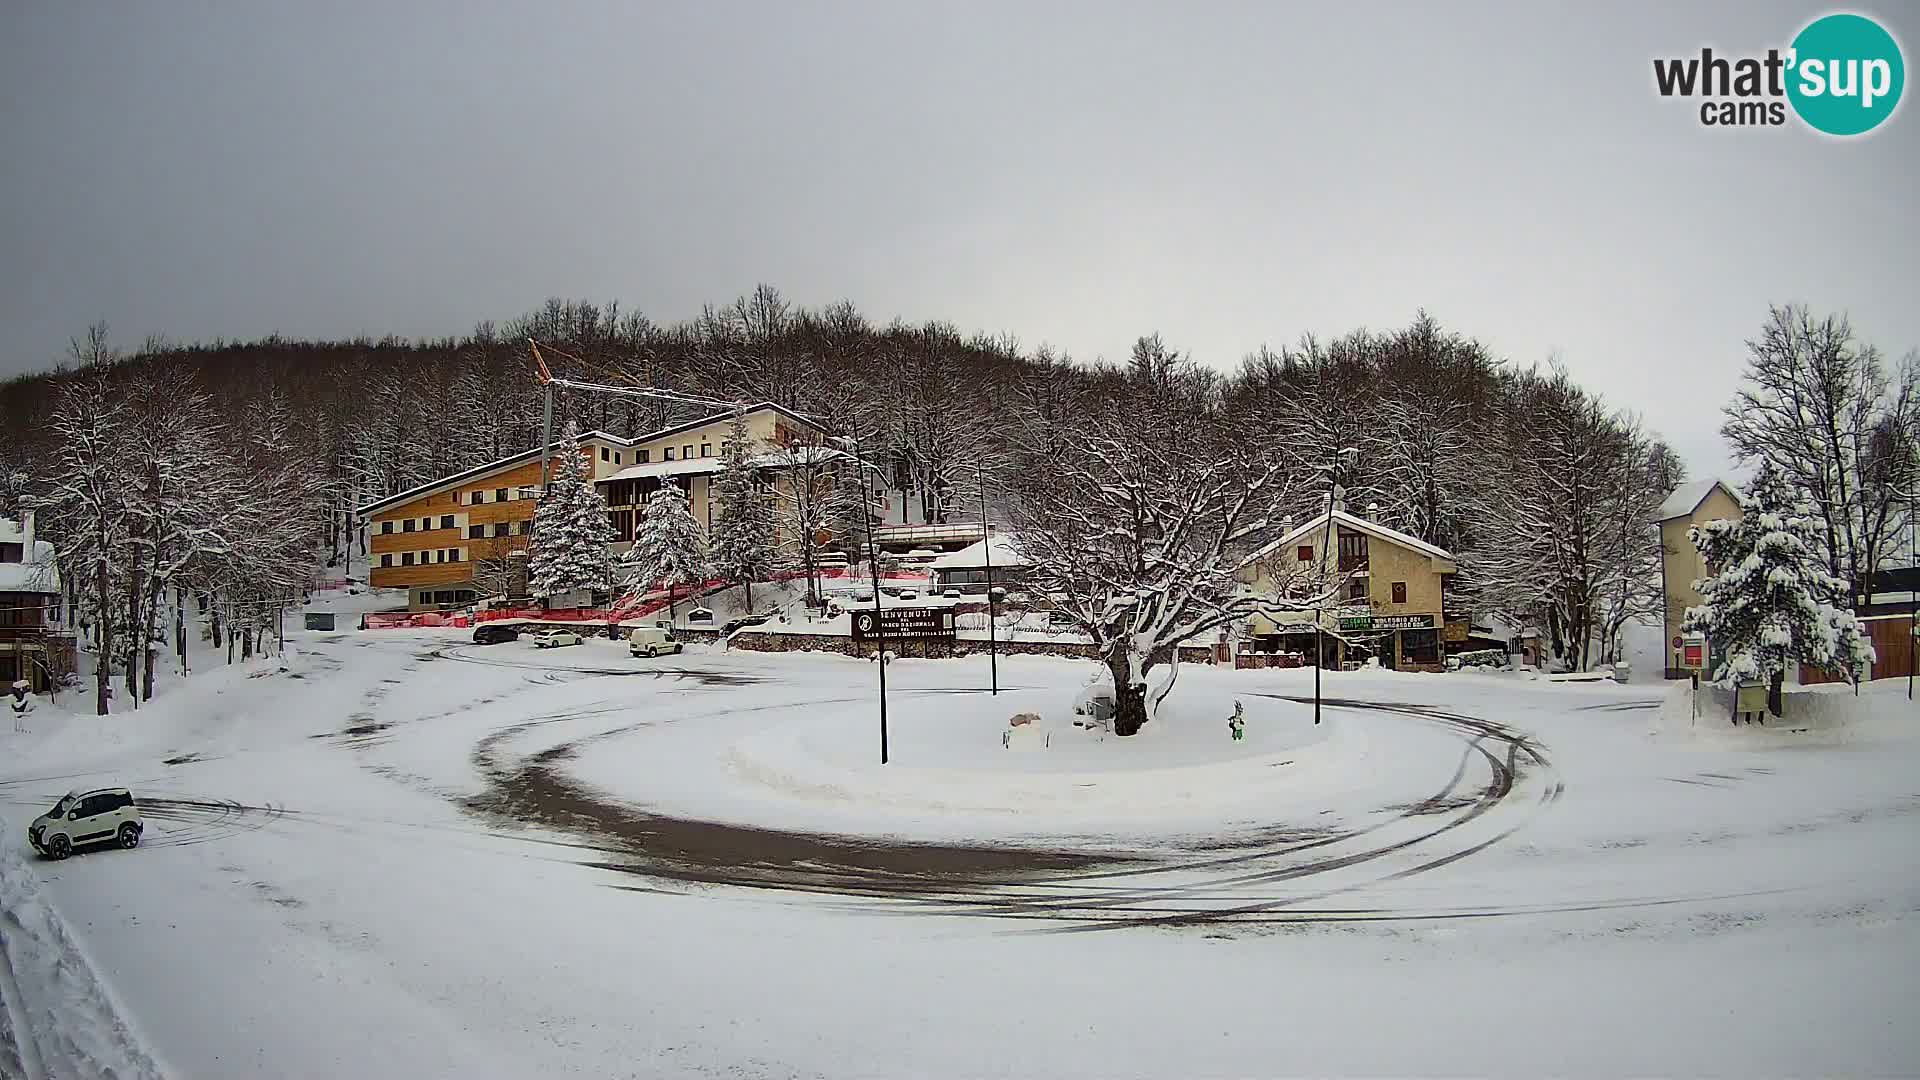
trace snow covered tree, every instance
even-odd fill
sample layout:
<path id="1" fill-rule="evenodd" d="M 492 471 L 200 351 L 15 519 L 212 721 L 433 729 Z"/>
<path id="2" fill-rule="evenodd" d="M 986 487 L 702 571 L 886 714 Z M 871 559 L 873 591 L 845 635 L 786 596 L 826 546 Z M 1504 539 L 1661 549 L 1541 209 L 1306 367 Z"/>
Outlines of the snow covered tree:
<path id="1" fill-rule="evenodd" d="M 97 715 L 108 714 L 110 672 L 117 658 L 124 657 L 124 637 L 131 631 L 124 606 L 115 602 L 126 580 L 130 546 L 127 502 L 128 472 L 124 441 L 131 432 L 127 410 L 102 367 L 90 368 L 63 390 L 50 425 L 60 441 L 60 456 L 42 491 L 25 501 L 48 521 L 60 566 L 77 582 L 75 624 L 92 630 Z"/>
<path id="2" fill-rule="evenodd" d="M 735 409 L 722 450 L 723 469 L 715 481 L 711 496 L 716 508 L 711 540 L 711 561 L 715 572 L 744 587 L 747 610 L 752 611 L 751 591 L 753 582 L 766 576 L 772 570 L 775 557 L 775 532 L 773 506 L 760 488 L 754 464 L 755 453 L 743 410 Z"/>
<path id="3" fill-rule="evenodd" d="M 768 464 L 777 471 L 775 517 L 785 562 L 802 570 L 807 582 L 807 603 L 815 608 L 820 604 L 819 559 L 828 546 L 850 535 L 861 514 L 857 485 L 864 480 L 855 473 L 859 466 L 847 453 L 817 442 L 802 442 L 778 448 L 767 456 Z"/>
<path id="4" fill-rule="evenodd" d="M 603 591 L 609 587 L 613 563 L 608 548 L 615 538 L 607 504 L 590 478 L 585 458 L 579 449 L 580 434 L 577 423 L 569 421 L 559 441 L 548 491 L 541 496 L 534 518 L 529 555 L 530 590 L 537 596 L 545 597 L 580 589 Z"/>
<path id="5" fill-rule="evenodd" d="M 668 590 L 670 622 L 673 618 L 677 587 L 704 581 L 709 573 L 706 536 L 692 513 L 686 491 L 669 480 L 648 498 L 640 527 L 627 558 L 634 571 L 635 592 L 643 592 L 654 583 L 664 583 Z"/>
<path id="6" fill-rule="evenodd" d="M 1912 481 L 1912 442 L 1920 423 L 1920 358 L 1910 354 L 1891 381 L 1881 354 L 1874 346 L 1857 344 L 1847 318 L 1834 316 L 1815 320 L 1804 307 L 1774 307 L 1760 336 L 1747 343 L 1750 355 L 1745 385 L 1727 407 L 1722 433 L 1741 463 L 1768 462 L 1791 483 L 1810 494 L 1818 526 L 1818 550 L 1831 575 L 1845 579 L 1853 592 L 1862 593 L 1905 527 L 1906 493 Z"/>
<path id="7" fill-rule="evenodd" d="M 1694 583 L 1706 603 L 1688 610 L 1682 629 L 1707 635 L 1725 658 L 1711 676 L 1724 686 L 1766 679 L 1776 699 L 1789 663 L 1796 661 L 1857 680 L 1875 655 L 1853 612 L 1836 604 L 1849 595 L 1848 583 L 1827 569 L 1821 548 L 1823 522 L 1810 497 L 1794 489 L 1778 469 L 1764 462 L 1747 491 L 1739 496 L 1743 518 L 1707 522 L 1688 531 L 1709 569 L 1710 577 Z"/>
<path id="8" fill-rule="evenodd" d="M 1177 679 L 1179 647 L 1261 611 L 1308 610 L 1313 600 L 1258 595 L 1237 578 L 1255 565 L 1273 514 L 1289 495 L 1291 471 L 1262 432 L 1237 432 L 1220 414 L 1209 375 L 1183 359 L 1162 363 L 1157 341 L 1143 338 L 1140 363 L 1098 396 L 1090 396 L 1076 422 L 1076 431 L 1046 460 L 1030 456 L 1012 478 L 1015 546 L 1028 563 L 1024 583 L 1034 592 L 1055 595 L 1058 609 L 1092 640 L 1112 679 L 1116 705 L 1114 734 L 1132 736 L 1154 715 Z M 1029 448 L 1049 440 L 1048 430 L 1027 434 Z M 1154 686 L 1148 676 L 1163 665 L 1167 676 Z"/>

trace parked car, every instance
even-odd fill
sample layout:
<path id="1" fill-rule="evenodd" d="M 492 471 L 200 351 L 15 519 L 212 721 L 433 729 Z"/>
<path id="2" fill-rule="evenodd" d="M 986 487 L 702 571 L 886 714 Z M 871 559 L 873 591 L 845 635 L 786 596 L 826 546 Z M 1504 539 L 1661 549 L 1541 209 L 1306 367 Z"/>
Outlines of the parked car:
<path id="1" fill-rule="evenodd" d="M 917 589 L 902 587 L 895 594 L 899 600 L 913 600 L 919 598 L 919 593 Z"/>
<path id="2" fill-rule="evenodd" d="M 701 622 L 711 622 L 714 618 L 714 611 L 703 607 L 698 607 L 691 610 L 686 617 L 688 623 Z"/>
<path id="3" fill-rule="evenodd" d="M 533 642 L 536 648 L 551 648 L 580 645 L 583 639 L 576 631 L 554 628 L 541 631 L 534 635 Z"/>
<path id="4" fill-rule="evenodd" d="M 767 614 L 758 614 L 738 617 L 730 620 L 721 626 L 721 634 L 730 634 L 744 627 L 761 625 L 769 621 L 772 616 Z"/>
<path id="5" fill-rule="evenodd" d="M 960 588 L 950 586 L 941 591 L 940 595 L 944 598 L 951 599 L 964 599 L 964 593 Z"/>
<path id="6" fill-rule="evenodd" d="M 637 657 L 654 657 L 664 653 L 677 654 L 683 650 L 683 643 L 675 639 L 670 629 L 659 627 L 642 627 L 634 629 L 629 637 L 630 655 Z"/>
<path id="7" fill-rule="evenodd" d="M 35 819 L 29 827 L 28 837 L 32 847 L 54 860 L 66 859 L 79 845 L 113 843 L 127 850 L 138 846 L 145 825 L 137 805 L 126 787 L 70 792 L 61 798 L 49 812 Z"/>
<path id="8" fill-rule="evenodd" d="M 513 624 L 483 623 L 474 628 L 472 639 L 476 644 L 489 645 L 517 640 L 520 633 L 520 626 Z"/>

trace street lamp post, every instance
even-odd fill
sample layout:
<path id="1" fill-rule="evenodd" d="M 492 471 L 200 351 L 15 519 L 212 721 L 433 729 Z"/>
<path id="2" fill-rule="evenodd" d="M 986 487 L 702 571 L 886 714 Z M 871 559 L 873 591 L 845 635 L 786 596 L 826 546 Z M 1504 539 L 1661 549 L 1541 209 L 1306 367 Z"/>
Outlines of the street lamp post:
<path id="1" fill-rule="evenodd" d="M 857 428 L 853 437 L 856 461 L 855 471 L 862 493 L 863 522 L 865 527 L 867 553 L 874 596 L 874 633 L 877 651 L 876 664 L 878 671 L 880 744 L 880 760 L 883 765 L 889 762 L 886 686 L 886 652 L 881 610 L 881 594 L 878 571 L 877 549 L 873 537 L 870 484 L 865 471 L 866 465 Z"/>
<path id="2" fill-rule="evenodd" d="M 1335 452 L 1333 463 L 1328 466 L 1329 484 L 1327 519 L 1320 555 L 1323 588 L 1327 577 L 1328 549 L 1332 542 L 1333 528 L 1333 517 L 1338 489 L 1339 462 L 1352 451 L 1342 449 Z M 1322 696 L 1322 679 L 1321 672 L 1324 662 L 1325 652 L 1323 622 L 1324 618 L 1324 602 L 1315 609 L 1315 648 L 1314 724 L 1318 726 L 1321 722 Z"/>
<path id="3" fill-rule="evenodd" d="M 997 648 L 996 633 L 997 599 L 992 574 L 990 526 L 987 515 L 987 504 L 983 465 L 976 463 L 977 482 L 980 489 L 981 517 L 983 536 L 982 542 L 985 566 L 989 621 L 990 694 L 997 696 Z"/>
<path id="4" fill-rule="evenodd" d="M 1914 568 L 1920 564 L 1920 546 L 1916 546 L 1916 540 L 1920 538 L 1920 523 L 1915 520 L 1916 484 L 1910 482 L 1908 494 L 1910 531 L 1909 576 L 1910 619 L 1909 632 L 1909 674 L 1907 694 L 1910 701 L 1914 699 L 1915 685 L 1916 634 L 1920 634 L 1920 592 L 1915 592 L 1920 583 L 1913 580 Z"/>

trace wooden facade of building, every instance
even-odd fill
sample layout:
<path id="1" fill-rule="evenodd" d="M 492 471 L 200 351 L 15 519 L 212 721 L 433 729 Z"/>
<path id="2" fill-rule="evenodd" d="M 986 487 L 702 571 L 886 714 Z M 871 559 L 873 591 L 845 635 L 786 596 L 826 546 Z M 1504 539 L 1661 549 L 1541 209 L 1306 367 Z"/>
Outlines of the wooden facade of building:
<path id="1" fill-rule="evenodd" d="M 379 588 L 407 588 L 412 611 L 461 607 L 488 596 L 525 596 L 525 553 L 530 542 L 541 477 L 540 454 L 533 450 L 427 484 L 360 508 L 370 530 L 370 585 Z M 711 488 L 722 467 L 724 444 L 731 434 L 732 414 L 722 414 L 668 428 L 631 440 L 599 431 L 583 434 L 578 448 L 608 505 L 617 553 L 630 546 L 647 498 L 668 482 L 687 490 L 694 519 L 710 527 L 713 513 Z M 801 416 L 769 402 L 746 410 L 747 435 L 758 451 L 776 455 L 781 448 L 820 442 L 826 432 Z M 778 468 L 766 468 L 767 498 L 777 498 Z"/>

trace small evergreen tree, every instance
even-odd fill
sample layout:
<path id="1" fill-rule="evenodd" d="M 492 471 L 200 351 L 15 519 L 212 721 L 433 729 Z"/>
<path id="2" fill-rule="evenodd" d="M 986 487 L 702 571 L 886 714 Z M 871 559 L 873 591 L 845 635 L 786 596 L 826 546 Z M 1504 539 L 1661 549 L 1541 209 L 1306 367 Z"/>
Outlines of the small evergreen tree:
<path id="1" fill-rule="evenodd" d="M 772 505 L 757 486 L 744 410 L 735 410 L 722 451 L 723 469 L 712 488 L 716 514 L 711 540 L 711 556 L 715 572 L 744 587 L 747 610 L 752 612 L 751 584 L 771 572 L 775 559 L 775 525 Z"/>
<path id="2" fill-rule="evenodd" d="M 607 504 L 590 479 L 585 458 L 579 450 L 579 426 L 571 421 L 564 429 L 548 490 L 536 508 L 529 554 L 529 582 L 532 593 L 544 597 L 578 589 L 606 590 L 613 565 L 609 549 L 615 538 Z"/>
<path id="3" fill-rule="evenodd" d="M 636 592 L 644 592 L 652 582 L 663 582 L 669 591 L 669 620 L 674 620 L 675 590 L 679 585 L 702 582 L 709 573 L 705 534 L 691 512 L 686 492 L 669 480 L 647 500 L 641 526 L 627 559 L 636 572 L 634 587 Z"/>
<path id="4" fill-rule="evenodd" d="M 1690 529 L 1689 536 L 1710 568 L 1711 576 L 1694 584 L 1706 603 L 1688 610 L 1682 629 L 1707 635 L 1725 657 L 1711 676 L 1723 686 L 1766 679 L 1776 699 L 1788 664 L 1795 661 L 1849 677 L 1857 684 L 1862 668 L 1875 658 L 1854 614 L 1843 605 L 1849 586 L 1829 571 L 1822 555 L 1819 520 L 1806 494 L 1791 487 L 1771 462 L 1763 464 L 1745 493 L 1738 497 L 1744 516 L 1738 520 L 1715 520 Z"/>

